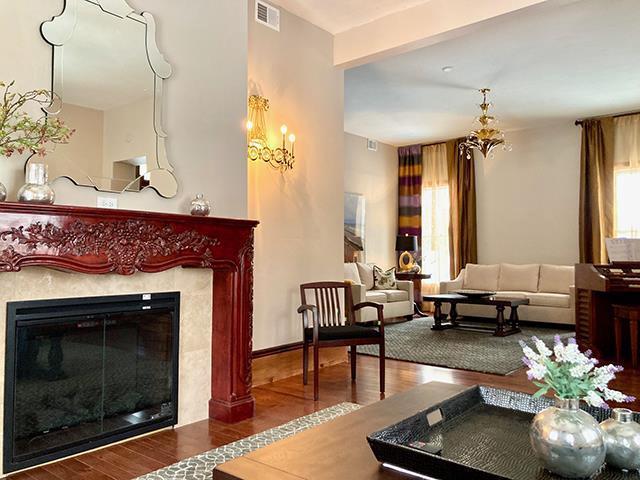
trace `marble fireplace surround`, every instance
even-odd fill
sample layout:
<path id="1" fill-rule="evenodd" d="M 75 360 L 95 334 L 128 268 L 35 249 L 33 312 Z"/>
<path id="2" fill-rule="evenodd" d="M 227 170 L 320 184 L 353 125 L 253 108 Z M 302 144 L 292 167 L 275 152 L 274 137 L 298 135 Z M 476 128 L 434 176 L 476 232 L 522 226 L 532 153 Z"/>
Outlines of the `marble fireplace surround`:
<path id="1" fill-rule="evenodd" d="M 19 300 L 181 291 L 179 390 L 179 423 L 183 424 L 208 418 L 234 423 L 254 415 L 254 400 L 251 394 L 251 360 L 254 229 L 258 223 L 252 221 L 145 212 L 62 206 L 40 206 L 0 202 L 0 273 L 0 362 L 4 363 L 6 320 L 6 302 Z"/>

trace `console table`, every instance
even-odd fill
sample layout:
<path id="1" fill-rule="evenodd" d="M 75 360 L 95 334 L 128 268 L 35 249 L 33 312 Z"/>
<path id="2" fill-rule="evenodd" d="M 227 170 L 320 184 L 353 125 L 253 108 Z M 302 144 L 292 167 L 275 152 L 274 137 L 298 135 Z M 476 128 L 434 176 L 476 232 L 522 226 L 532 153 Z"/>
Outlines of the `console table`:
<path id="1" fill-rule="evenodd" d="M 338 479 L 361 480 L 396 480 L 414 478 L 380 466 L 369 447 L 366 439 L 367 435 L 401 420 L 464 391 L 467 387 L 436 382 L 432 382 L 394 396 L 295 435 L 216 467 L 213 472 L 213 480 L 334 480 Z"/>

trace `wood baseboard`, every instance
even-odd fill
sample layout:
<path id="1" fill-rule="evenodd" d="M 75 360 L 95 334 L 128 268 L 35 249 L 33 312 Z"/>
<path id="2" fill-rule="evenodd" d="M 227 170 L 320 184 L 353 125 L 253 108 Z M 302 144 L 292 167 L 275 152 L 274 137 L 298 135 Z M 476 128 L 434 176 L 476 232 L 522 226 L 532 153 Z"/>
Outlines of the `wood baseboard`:
<path id="1" fill-rule="evenodd" d="M 257 386 L 266 384 L 302 373 L 302 342 L 298 342 L 253 352 L 252 371 L 253 385 Z M 320 358 L 320 368 L 343 363 L 348 361 L 347 352 L 347 347 L 334 347 L 332 348 L 322 348 L 319 350 Z M 310 360 L 309 370 L 313 372 L 313 346 L 310 349 Z"/>

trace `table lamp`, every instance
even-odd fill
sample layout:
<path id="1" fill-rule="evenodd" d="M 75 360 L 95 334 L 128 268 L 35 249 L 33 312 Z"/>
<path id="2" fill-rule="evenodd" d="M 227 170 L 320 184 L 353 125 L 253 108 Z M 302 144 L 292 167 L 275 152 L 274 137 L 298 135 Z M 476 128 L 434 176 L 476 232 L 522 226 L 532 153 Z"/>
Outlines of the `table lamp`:
<path id="1" fill-rule="evenodd" d="M 418 241 L 417 236 L 405 234 L 406 235 L 397 235 L 396 241 L 395 250 L 401 253 L 399 257 L 398 264 L 400 272 L 409 272 L 416 271 L 417 266 L 414 258 L 411 252 L 414 252 L 418 250 Z"/>

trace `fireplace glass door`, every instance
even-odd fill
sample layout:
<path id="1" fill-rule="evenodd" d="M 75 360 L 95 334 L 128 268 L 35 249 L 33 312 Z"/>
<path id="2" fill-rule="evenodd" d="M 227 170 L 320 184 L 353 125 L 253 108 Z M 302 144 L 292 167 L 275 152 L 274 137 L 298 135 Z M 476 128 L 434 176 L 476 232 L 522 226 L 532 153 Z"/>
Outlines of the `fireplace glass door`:
<path id="1" fill-rule="evenodd" d="M 86 298 L 78 305 L 71 301 L 18 302 L 9 305 L 10 322 L 8 330 L 4 449 L 5 471 L 11 471 L 84 450 L 177 422 L 177 338 L 178 294 L 159 294 L 144 302 L 141 295 L 121 297 L 103 297 L 96 303 L 86 303 Z"/>

